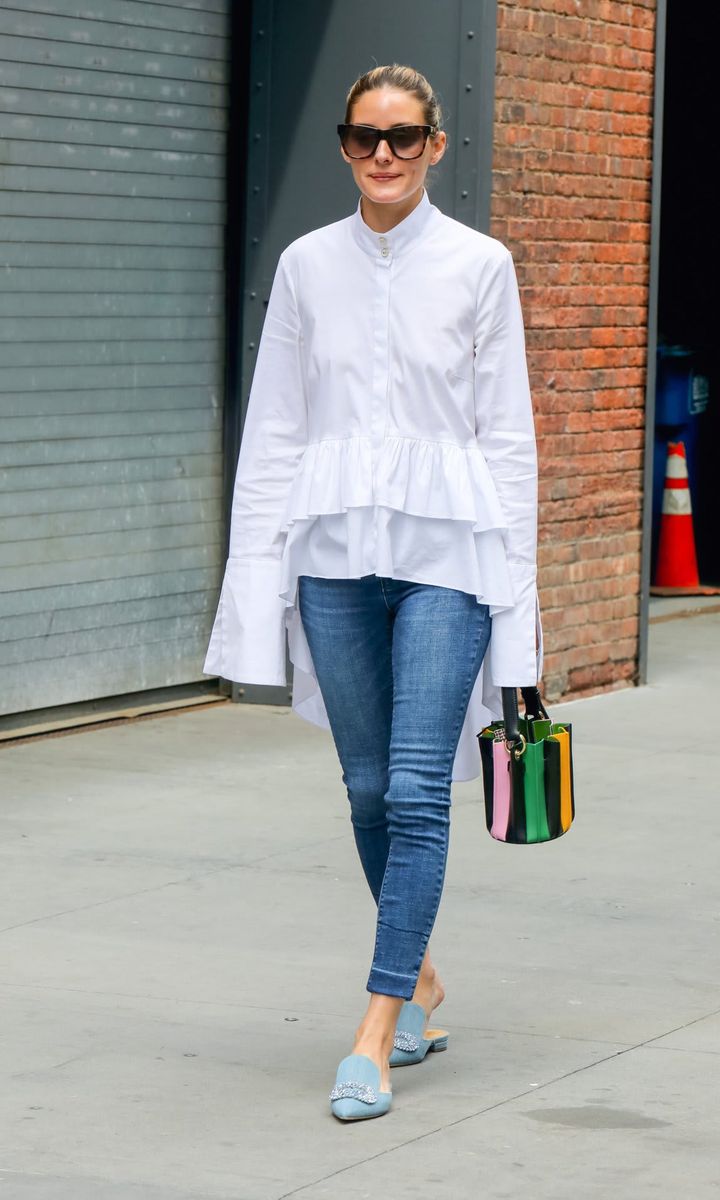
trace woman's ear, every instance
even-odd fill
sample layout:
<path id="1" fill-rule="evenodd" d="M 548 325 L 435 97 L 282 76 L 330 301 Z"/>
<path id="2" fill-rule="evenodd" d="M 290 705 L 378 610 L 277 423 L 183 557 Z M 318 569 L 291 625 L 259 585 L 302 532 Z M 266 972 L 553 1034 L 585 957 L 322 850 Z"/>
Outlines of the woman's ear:
<path id="1" fill-rule="evenodd" d="M 440 161 L 444 154 L 447 144 L 447 136 L 444 131 L 440 131 L 435 139 L 433 152 L 429 160 L 429 165 L 433 165 Z"/>

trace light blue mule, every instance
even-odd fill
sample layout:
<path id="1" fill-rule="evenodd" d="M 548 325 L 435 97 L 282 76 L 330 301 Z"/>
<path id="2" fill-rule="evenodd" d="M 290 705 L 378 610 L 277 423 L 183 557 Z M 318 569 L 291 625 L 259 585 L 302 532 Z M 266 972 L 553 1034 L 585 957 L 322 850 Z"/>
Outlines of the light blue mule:
<path id="1" fill-rule="evenodd" d="M 343 1059 L 338 1066 L 335 1086 L 330 1093 L 331 1111 L 334 1116 L 342 1120 L 356 1120 L 382 1116 L 391 1108 L 392 1092 L 380 1092 L 380 1070 L 368 1056 L 360 1054 L 351 1054 Z"/>
<path id="2" fill-rule="evenodd" d="M 448 1049 L 448 1030 L 426 1028 L 427 1017 L 423 1006 L 411 1001 L 405 1001 L 398 1017 L 393 1049 L 389 1061 L 390 1067 L 415 1064 L 422 1061 L 429 1052 L 439 1052 Z"/>

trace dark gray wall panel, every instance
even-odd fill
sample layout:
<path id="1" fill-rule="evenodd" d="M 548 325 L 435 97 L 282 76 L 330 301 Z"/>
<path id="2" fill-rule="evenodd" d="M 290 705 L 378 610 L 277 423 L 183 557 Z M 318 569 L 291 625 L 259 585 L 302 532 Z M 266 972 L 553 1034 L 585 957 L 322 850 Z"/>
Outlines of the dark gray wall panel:
<path id="1" fill-rule="evenodd" d="M 230 1 L 15 0 L 0 15 L 0 405 L 0 715 L 205 679 L 201 670 L 224 564 L 223 490 L 225 151 L 228 110 Z"/>

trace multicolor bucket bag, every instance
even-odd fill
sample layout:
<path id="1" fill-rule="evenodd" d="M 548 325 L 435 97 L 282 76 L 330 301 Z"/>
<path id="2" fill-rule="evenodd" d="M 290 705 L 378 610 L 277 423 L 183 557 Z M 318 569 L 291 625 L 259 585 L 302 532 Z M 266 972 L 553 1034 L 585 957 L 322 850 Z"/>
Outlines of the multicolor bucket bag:
<path id="1" fill-rule="evenodd" d="M 552 721 L 544 706 L 537 687 L 521 688 L 525 709 L 524 715 L 519 717 L 516 688 L 502 688 L 503 720 L 493 722 L 478 734 L 482 766 L 487 829 L 496 840 L 518 844 L 527 844 L 548 841 L 562 836 L 572 824 L 575 814 L 571 723 Z"/>

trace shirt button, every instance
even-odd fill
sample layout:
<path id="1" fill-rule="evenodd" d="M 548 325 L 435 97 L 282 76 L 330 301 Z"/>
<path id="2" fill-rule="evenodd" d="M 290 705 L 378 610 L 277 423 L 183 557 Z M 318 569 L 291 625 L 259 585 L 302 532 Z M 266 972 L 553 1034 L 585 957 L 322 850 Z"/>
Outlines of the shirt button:
<path id="1" fill-rule="evenodd" d="M 378 239 L 381 244 L 385 244 L 387 240 L 388 239 L 384 236 L 379 236 L 379 239 Z"/>
<path id="2" fill-rule="evenodd" d="M 383 247 L 381 251 L 381 255 L 386 258 L 389 254 L 389 251 L 387 247 Z"/>

